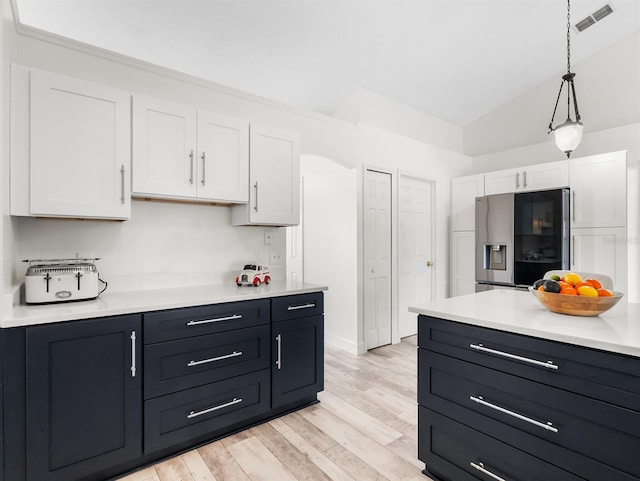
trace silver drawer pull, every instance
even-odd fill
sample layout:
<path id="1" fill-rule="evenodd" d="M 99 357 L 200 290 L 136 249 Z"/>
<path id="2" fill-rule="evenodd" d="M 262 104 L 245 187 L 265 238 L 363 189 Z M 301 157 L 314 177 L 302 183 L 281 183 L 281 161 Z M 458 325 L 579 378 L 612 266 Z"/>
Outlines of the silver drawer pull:
<path id="1" fill-rule="evenodd" d="M 278 370 L 282 369 L 281 368 L 281 344 L 282 342 L 281 338 L 281 334 L 278 334 L 278 336 L 276 336 L 277 346 L 277 354 L 276 365 Z"/>
<path id="2" fill-rule="evenodd" d="M 497 405 L 486 401 L 480 396 L 469 396 L 470 400 L 487 407 L 500 412 L 524 421 L 546 430 L 556 433 L 558 433 L 558 429 L 553 426 L 551 422 L 544 423 L 520 414 Z"/>
<path id="3" fill-rule="evenodd" d="M 485 468 L 482 462 L 478 462 L 477 464 L 473 462 L 470 462 L 471 467 L 475 468 L 475 469 L 497 481 L 506 481 L 505 479 L 491 472 Z"/>
<path id="4" fill-rule="evenodd" d="M 293 306 L 288 306 L 287 310 L 290 311 L 302 309 L 317 307 L 315 303 L 306 303 L 308 304 Z"/>
<path id="5" fill-rule="evenodd" d="M 217 322 L 229 320 L 233 320 L 242 318 L 242 315 L 233 315 L 231 316 L 223 317 L 219 318 L 211 319 L 196 321 L 190 321 L 185 324 L 188 326 L 193 326 L 197 325 Z"/>
<path id="6" fill-rule="evenodd" d="M 488 348 L 485 347 L 481 344 L 470 344 L 469 347 L 476 350 L 487 353 L 493 354 L 504 357 L 510 359 L 520 361 L 549 369 L 556 370 L 560 368 L 551 361 L 546 361 L 546 362 L 528 358 L 509 353 Z"/>
<path id="7" fill-rule="evenodd" d="M 243 398 L 234 398 L 232 401 L 222 404 L 200 411 L 192 411 L 187 415 L 187 419 L 191 419 L 211 412 L 230 406 L 243 402 Z"/>
<path id="8" fill-rule="evenodd" d="M 190 361 L 186 366 L 191 367 L 203 364 L 222 360 L 235 357 L 242 356 L 243 352 L 241 351 L 234 351 L 234 352 L 226 355 L 195 361 Z"/>

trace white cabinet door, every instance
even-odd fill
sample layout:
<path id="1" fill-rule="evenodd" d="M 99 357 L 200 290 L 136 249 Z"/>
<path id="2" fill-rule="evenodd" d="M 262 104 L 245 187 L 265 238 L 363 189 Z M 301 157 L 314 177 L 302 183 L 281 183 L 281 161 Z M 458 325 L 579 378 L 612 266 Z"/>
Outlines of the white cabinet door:
<path id="1" fill-rule="evenodd" d="M 156 197 L 195 198 L 197 182 L 196 175 L 196 109 L 191 107 L 149 97 L 133 95 L 133 194 Z"/>
<path id="2" fill-rule="evenodd" d="M 484 195 L 484 174 L 469 176 L 452 179 L 451 186 L 451 229 L 454 231 L 467 231 L 475 229 L 475 198 Z"/>
<path id="3" fill-rule="evenodd" d="M 543 163 L 519 168 L 508 169 L 485 173 L 485 194 L 488 195 L 515 192 L 542 190 L 565 187 L 569 185 L 569 172 L 568 161 L 560 161 L 556 162 Z"/>
<path id="4" fill-rule="evenodd" d="M 216 201 L 247 203 L 248 199 L 249 151 L 249 125 L 247 121 L 200 110 L 198 110 L 198 170 L 197 196 L 201 199 Z"/>
<path id="5" fill-rule="evenodd" d="M 128 219 L 130 215 L 130 93 L 104 86 L 35 70 L 30 70 L 29 157 L 29 214 L 39 216 L 54 216 L 88 218 Z M 17 184 L 11 188 L 21 188 Z"/>
<path id="6" fill-rule="evenodd" d="M 521 169 L 506 169 L 503 170 L 485 173 L 485 178 L 484 182 L 485 190 L 485 195 L 489 195 L 513 192 L 520 189 L 521 183 L 521 177 L 522 173 Z"/>
<path id="7" fill-rule="evenodd" d="M 569 165 L 567 160 L 564 161 L 550 162 L 538 164 L 526 167 L 521 174 L 521 189 L 524 191 L 532 191 L 566 187 L 569 185 Z"/>
<path id="8" fill-rule="evenodd" d="M 626 204 L 626 152 L 622 151 L 580 158 L 571 159 L 569 163 L 572 211 L 571 228 L 591 227 L 611 227 L 626 226 L 627 221 Z"/>
<path id="9" fill-rule="evenodd" d="M 627 243 L 626 228 L 580 228 L 571 230 L 571 270 L 603 274 L 612 277 L 615 291 L 627 292 Z"/>
<path id="10" fill-rule="evenodd" d="M 237 225 L 276 225 L 283 226 L 299 224 L 299 207 L 300 201 L 299 192 L 300 175 L 299 152 L 299 139 L 296 134 L 267 126 L 257 126 L 253 123 L 250 127 L 250 162 L 249 203 L 245 206 L 234 206 L 232 213 L 232 224 Z"/>
<path id="11" fill-rule="evenodd" d="M 451 243 L 451 252 L 450 295 L 451 297 L 475 292 L 475 231 L 463 231 L 459 232 L 452 232 Z"/>

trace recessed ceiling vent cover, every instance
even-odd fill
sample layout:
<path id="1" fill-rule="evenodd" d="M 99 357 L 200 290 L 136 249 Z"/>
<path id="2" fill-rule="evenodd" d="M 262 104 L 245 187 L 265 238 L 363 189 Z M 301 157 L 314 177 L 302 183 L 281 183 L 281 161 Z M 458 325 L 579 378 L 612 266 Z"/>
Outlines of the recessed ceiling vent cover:
<path id="1" fill-rule="evenodd" d="M 578 32 L 582 32 L 587 28 L 595 24 L 596 22 L 601 20 L 613 12 L 613 10 L 610 4 L 607 4 L 602 7 L 590 15 L 575 24 L 575 27 Z"/>

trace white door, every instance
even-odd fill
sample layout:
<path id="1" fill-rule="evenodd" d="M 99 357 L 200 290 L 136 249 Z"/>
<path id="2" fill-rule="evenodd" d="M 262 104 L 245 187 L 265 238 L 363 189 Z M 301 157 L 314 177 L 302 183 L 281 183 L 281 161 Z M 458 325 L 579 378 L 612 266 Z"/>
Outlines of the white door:
<path id="1" fill-rule="evenodd" d="M 364 226 L 364 326 L 365 348 L 370 349 L 391 343 L 391 322 L 392 318 L 391 287 L 391 238 L 392 234 L 391 221 L 391 175 L 366 169 L 364 183 L 364 207 L 365 211 Z"/>
<path id="2" fill-rule="evenodd" d="M 198 149 L 197 172 L 197 195 L 199 199 L 217 201 L 246 203 L 248 199 L 248 186 L 247 182 L 249 169 L 249 125 L 247 121 L 200 110 L 198 110 L 198 132 L 197 139 Z"/>
<path id="3" fill-rule="evenodd" d="M 408 311 L 409 306 L 425 303 L 431 301 L 434 293 L 433 284 L 433 229 L 434 203 L 433 199 L 434 187 L 433 182 L 422 179 L 401 175 L 399 179 L 398 196 L 398 330 L 400 338 L 417 334 L 417 315 Z"/>
<path id="4" fill-rule="evenodd" d="M 31 74 L 30 148 L 30 202 L 31 214 L 126 219 L 130 217 L 130 93 L 100 85 L 33 70 Z"/>
<path id="5" fill-rule="evenodd" d="M 188 198 L 195 198 L 197 181 L 196 156 L 196 109 L 191 107 L 154 98 L 134 95 L 133 100 L 133 193 L 154 196 L 168 196 Z"/>

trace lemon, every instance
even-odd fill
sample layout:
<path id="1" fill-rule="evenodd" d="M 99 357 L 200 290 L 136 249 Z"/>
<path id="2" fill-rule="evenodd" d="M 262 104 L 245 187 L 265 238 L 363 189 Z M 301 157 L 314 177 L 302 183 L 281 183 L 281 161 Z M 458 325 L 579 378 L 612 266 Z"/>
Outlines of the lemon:
<path id="1" fill-rule="evenodd" d="M 562 279 L 565 282 L 574 286 L 579 283 L 582 282 L 582 278 L 577 274 L 571 272 L 566 274 L 565 274 Z"/>
<path id="2" fill-rule="evenodd" d="M 589 297 L 598 297 L 598 292 L 594 287 L 586 285 L 582 285 L 584 286 L 579 286 L 577 289 L 578 293 L 580 296 Z"/>

